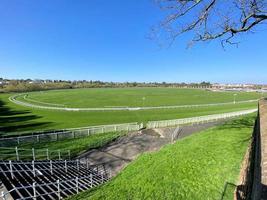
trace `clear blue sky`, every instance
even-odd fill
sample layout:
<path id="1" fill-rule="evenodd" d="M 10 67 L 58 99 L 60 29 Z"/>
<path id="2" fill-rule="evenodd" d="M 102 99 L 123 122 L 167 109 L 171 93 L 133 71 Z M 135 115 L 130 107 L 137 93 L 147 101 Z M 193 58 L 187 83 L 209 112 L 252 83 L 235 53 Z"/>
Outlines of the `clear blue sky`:
<path id="1" fill-rule="evenodd" d="M 160 48 L 157 43 L 146 38 L 151 26 L 157 24 L 163 16 L 162 12 L 157 7 L 152 0 L 58 0 L 0 0 L 0 77 L 9 78 L 30 78 L 79 80 L 77 79 L 112 81 L 140 81 L 192 82 L 207 81 L 225 83 L 267 83 L 267 25 L 259 27 L 260 32 L 242 36 L 239 48 L 229 47 L 224 52 L 219 42 L 207 43 L 201 43 L 188 50 L 186 48 L 187 36 L 182 37 L 169 48 Z"/>

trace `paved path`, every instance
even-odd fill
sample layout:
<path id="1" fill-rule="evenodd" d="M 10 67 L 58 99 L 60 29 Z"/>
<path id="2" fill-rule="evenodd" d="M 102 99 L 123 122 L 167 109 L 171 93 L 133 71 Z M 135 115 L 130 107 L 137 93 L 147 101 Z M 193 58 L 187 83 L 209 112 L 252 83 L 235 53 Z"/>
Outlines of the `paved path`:
<path id="1" fill-rule="evenodd" d="M 152 151 L 156 151 L 160 149 L 164 145 L 172 142 L 172 138 L 171 136 L 175 129 L 176 128 L 163 128 L 161 129 L 154 129 L 144 130 L 139 132 L 131 133 L 117 140 L 102 148 L 98 149 L 94 149 L 87 152 L 79 156 L 80 159 L 83 160 L 87 159 L 91 165 L 104 164 L 111 171 L 111 175 L 114 176 L 121 170 L 129 163 L 134 160 L 137 156 L 144 152 Z M 180 128 L 178 136 L 179 137 L 175 139 L 180 139 L 200 131 L 219 124 L 223 123 L 223 121 L 217 121 L 203 124 L 186 126 Z"/>

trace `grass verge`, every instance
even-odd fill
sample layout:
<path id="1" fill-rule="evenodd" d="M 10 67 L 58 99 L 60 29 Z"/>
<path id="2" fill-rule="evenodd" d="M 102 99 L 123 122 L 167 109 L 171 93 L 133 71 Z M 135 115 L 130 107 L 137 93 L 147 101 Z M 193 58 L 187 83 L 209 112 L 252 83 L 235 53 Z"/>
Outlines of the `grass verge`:
<path id="1" fill-rule="evenodd" d="M 0 94 L 0 136 L 14 136 L 20 134 L 22 134 L 21 131 L 31 131 L 50 130 L 71 128 L 98 125 L 116 124 L 134 122 L 141 122 L 146 123 L 147 121 L 158 120 L 174 119 L 199 116 L 213 114 L 223 113 L 255 108 L 257 107 L 257 102 L 249 103 L 218 106 L 202 107 L 190 108 L 168 109 L 147 110 L 131 111 L 95 111 L 85 112 L 87 111 L 79 112 L 75 111 L 71 112 L 65 111 L 45 110 L 22 107 L 8 101 L 8 97 L 12 94 Z"/>
<path id="2" fill-rule="evenodd" d="M 98 188 L 84 192 L 78 195 L 70 197 L 73 200 L 96 199 L 117 199 L 170 199 L 193 200 L 233 199 L 233 191 L 234 187 L 228 187 L 228 185 L 236 184 L 238 177 L 241 163 L 249 142 L 252 132 L 255 115 L 251 115 L 233 120 L 223 125 L 209 129 L 183 139 L 172 145 L 167 145 L 158 152 L 150 153 L 146 153 L 140 156 L 133 162 L 126 167 L 119 175 L 109 182 Z"/>
<path id="3" fill-rule="evenodd" d="M 94 148 L 98 148 L 126 134 L 126 132 L 111 132 L 109 133 L 100 133 L 91 135 L 87 137 L 72 139 L 67 139 L 53 142 L 29 144 L 19 145 L 17 149 L 29 149 L 29 151 L 19 151 L 21 159 L 32 159 L 32 153 L 31 149 L 35 147 L 35 155 L 36 159 L 46 159 L 47 157 L 46 153 L 46 149 L 49 149 L 50 155 L 49 154 L 50 159 L 58 159 L 58 150 L 60 150 L 62 159 L 68 159 L 68 150 L 70 150 L 70 155 L 72 159 L 84 152 Z M 12 150 L 6 150 L 1 153 L 1 147 L 0 150 L 0 154 L 2 158 L 7 159 L 15 160 L 16 158 L 15 154 L 15 150 L 11 149 Z M 11 154 L 6 156 L 3 152 Z"/>

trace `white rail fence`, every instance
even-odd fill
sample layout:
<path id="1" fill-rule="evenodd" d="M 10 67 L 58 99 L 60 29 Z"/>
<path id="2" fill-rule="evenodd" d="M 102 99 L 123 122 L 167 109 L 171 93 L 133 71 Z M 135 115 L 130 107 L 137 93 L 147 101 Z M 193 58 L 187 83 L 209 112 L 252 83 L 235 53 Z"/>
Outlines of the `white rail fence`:
<path id="1" fill-rule="evenodd" d="M 22 173 L 28 174 L 30 178 L 39 176 L 41 174 L 49 174 L 53 177 L 54 172 L 65 172 L 65 173 L 74 171 L 72 170 L 81 171 L 85 170 L 91 173 L 89 175 L 77 176 L 72 178 L 64 179 L 58 179 L 53 182 L 54 178 L 45 183 L 39 184 L 34 181 L 31 185 L 15 186 L 11 190 L 7 191 L 1 191 L 0 198 L 4 200 L 8 200 L 13 192 L 21 194 L 27 190 L 27 196 L 21 196 L 17 199 L 61 199 L 64 197 L 78 193 L 97 186 L 105 182 L 111 178 L 110 171 L 106 169 L 104 165 L 98 165 L 92 166 L 87 163 L 83 164 L 78 160 L 69 161 L 65 160 L 66 161 L 40 161 L 22 162 L 10 161 L 6 162 L 4 161 L 0 161 L 0 164 L 8 167 L 5 170 L 1 169 L 1 174 L 5 176 L 10 175 L 12 180 L 18 180 L 18 177 L 15 176 Z M 45 189 L 43 188 L 50 188 L 50 190 Z M 17 167 L 21 165 L 25 167 Z M 41 190 L 44 193 L 40 193 Z M 65 177 L 63 175 L 61 178 Z"/>
<path id="2" fill-rule="evenodd" d="M 36 160 L 20 162 L 21 161 L 10 161 L 12 160 L 6 161 L 0 161 L 0 164 L 9 162 L 8 163 L 8 170 L 2 170 L 1 168 L 1 173 L 10 173 L 12 178 L 14 177 L 14 172 L 31 172 L 35 177 L 36 175 L 36 171 L 42 172 L 46 171 L 50 173 L 50 175 L 53 175 L 53 172 L 58 170 L 62 170 L 66 172 L 70 169 L 74 168 L 78 170 L 82 167 L 81 166 L 86 168 L 87 170 L 91 168 L 97 172 L 102 172 L 109 170 L 105 168 L 105 171 L 102 165 L 89 165 L 88 158 L 85 163 L 83 163 L 78 159 L 74 160 L 69 160 L 55 161 L 51 160 L 45 161 L 34 161 Z M 18 165 L 19 165 L 28 165 L 32 167 L 25 169 L 24 168 L 18 169 L 14 167 Z M 110 172 L 108 171 L 107 175 L 110 175 Z M 40 167 L 36 168 L 37 164 Z"/>
<path id="3" fill-rule="evenodd" d="M 34 108 L 41 109 L 55 110 L 72 111 L 126 111 L 124 110 L 130 111 L 143 110 L 164 109 L 186 108 L 202 107 L 211 106 L 219 106 L 236 104 L 249 103 L 256 102 L 259 100 L 257 99 L 239 101 L 227 102 L 215 103 L 203 104 L 183 105 L 172 105 L 158 106 L 138 107 L 114 107 L 84 108 L 74 108 L 68 107 L 48 106 L 54 104 L 50 103 L 40 102 L 33 100 L 29 100 L 31 101 L 35 101 L 35 103 L 39 103 L 46 104 L 46 106 L 44 105 L 33 104 L 29 102 L 25 102 L 17 99 L 19 97 L 24 95 L 24 100 L 27 100 L 27 94 L 20 94 L 9 97 L 9 101 L 10 101 L 18 105 Z"/>
<path id="4" fill-rule="evenodd" d="M 26 143 L 30 143 L 49 142 L 63 140 L 65 139 L 78 138 L 89 136 L 93 134 L 113 132 L 130 131 L 136 131 L 144 128 L 143 123 L 139 124 L 136 122 L 131 123 L 108 125 L 97 126 L 78 128 L 71 129 L 52 131 L 54 132 L 44 132 L 26 133 L 22 133 L 26 135 L 24 135 L 13 137 L 4 137 L 0 138 L 0 147 L 14 146 Z M 174 126 L 186 124 L 198 123 L 202 123 L 212 121 L 234 117 L 244 115 L 258 111 L 256 109 L 245 110 L 241 111 L 210 115 L 188 118 L 179 119 L 156 121 L 149 121 L 146 126 L 148 129 L 152 128 L 156 128 Z"/>
<path id="5" fill-rule="evenodd" d="M 0 160 L 18 160 L 16 161 L 23 160 L 51 160 L 49 159 L 57 160 L 70 159 L 71 156 L 70 151 L 71 150 L 60 150 L 62 149 L 55 150 L 43 149 L 39 149 L 33 148 L 29 149 L 14 147 L 15 148 L 7 147 L 0 147 Z"/>
<path id="6" fill-rule="evenodd" d="M 143 123 L 139 124 L 137 122 L 133 123 L 120 124 L 108 125 L 98 126 L 86 127 L 77 129 L 73 129 L 63 130 L 46 133 L 41 133 L 39 132 L 35 133 L 31 133 L 31 135 L 25 135 L 14 137 L 8 137 L 0 138 L 0 147 L 8 146 L 12 145 L 13 146 L 26 143 L 32 143 L 47 142 L 56 141 L 73 138 L 79 138 L 92 135 L 93 134 L 104 133 L 113 132 L 130 131 L 134 131 L 139 130 L 143 128 Z"/>
<path id="7" fill-rule="evenodd" d="M 159 128 L 164 127 L 177 126 L 185 124 L 202 123 L 219 120 L 220 119 L 225 119 L 240 116 L 252 113 L 257 111 L 259 109 L 250 109 L 248 110 L 239 111 L 235 112 L 232 112 L 220 114 L 209 115 L 196 117 L 179 119 L 170 120 L 156 121 L 149 121 L 147 124 L 146 128 L 150 129 L 151 128 Z"/>
<path id="8" fill-rule="evenodd" d="M 55 194 L 57 195 L 57 198 L 53 198 L 59 200 L 63 199 L 62 197 L 62 193 L 65 192 L 69 192 L 69 190 L 74 189 L 76 190 L 76 194 L 78 194 L 81 192 L 97 186 L 98 185 L 103 184 L 106 180 L 103 174 L 102 175 L 103 178 L 99 179 L 101 180 L 95 180 L 95 178 L 92 173 L 91 175 L 87 176 L 72 178 L 74 179 L 64 180 L 59 180 L 59 178 L 56 182 L 52 182 L 44 184 L 38 184 L 34 182 L 32 185 L 19 187 L 15 187 L 15 188 L 11 190 L 6 192 L 2 191 L 1 196 L 2 200 L 8 200 L 8 196 L 9 196 L 11 192 L 16 191 L 25 190 L 31 190 L 32 192 L 32 196 L 21 198 L 20 197 L 21 200 L 32 199 L 37 199 L 41 197 L 50 195 Z M 47 186 L 51 187 L 53 186 L 57 188 L 58 189 L 47 193 L 38 193 L 38 188 L 49 187 Z M 62 186 L 66 185 L 69 185 L 73 183 L 73 182 L 77 183 L 71 188 L 66 188 Z M 89 179 L 91 181 L 89 182 L 84 182 Z"/>

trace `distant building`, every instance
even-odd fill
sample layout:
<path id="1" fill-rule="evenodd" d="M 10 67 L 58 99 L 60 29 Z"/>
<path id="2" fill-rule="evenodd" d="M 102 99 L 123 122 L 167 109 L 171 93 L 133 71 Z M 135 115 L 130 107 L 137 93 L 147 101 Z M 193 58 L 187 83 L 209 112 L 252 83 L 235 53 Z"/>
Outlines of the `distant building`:
<path id="1" fill-rule="evenodd" d="M 260 92 L 262 90 L 266 90 L 267 88 L 267 86 L 256 84 L 222 84 L 214 83 L 216 84 L 212 84 L 212 90 L 215 91 L 221 90 L 228 91 L 237 91 L 254 92 Z M 263 89 L 264 88 L 266 89 Z"/>

